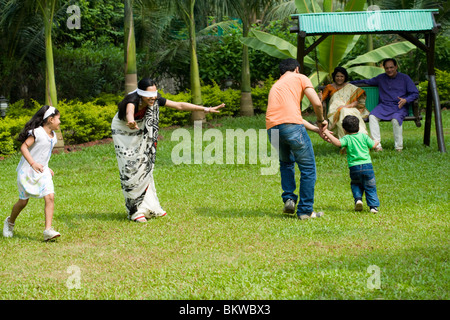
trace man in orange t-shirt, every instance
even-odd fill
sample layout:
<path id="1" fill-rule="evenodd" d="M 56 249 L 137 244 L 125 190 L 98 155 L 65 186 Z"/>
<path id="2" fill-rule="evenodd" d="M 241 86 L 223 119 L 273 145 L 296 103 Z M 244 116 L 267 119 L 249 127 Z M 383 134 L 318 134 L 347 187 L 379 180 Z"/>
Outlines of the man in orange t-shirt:
<path id="1" fill-rule="evenodd" d="M 266 125 L 271 143 L 278 149 L 280 164 L 281 184 L 283 191 L 284 213 L 294 213 L 297 200 L 299 200 L 296 212 L 299 219 L 305 219 L 323 216 L 323 212 L 314 212 L 313 207 L 316 176 L 316 168 L 313 147 L 306 129 L 317 132 L 322 136 L 328 122 L 323 117 L 323 111 L 321 102 L 309 78 L 299 72 L 300 65 L 297 60 L 291 58 L 281 61 L 279 68 L 281 76 L 271 89 L 269 93 L 266 115 Z M 318 128 L 307 122 L 303 120 L 301 110 L 301 100 L 305 94 L 313 106 L 317 119 Z M 296 188 L 295 175 L 295 164 L 296 162 L 301 172 L 299 198 L 294 192 Z"/>

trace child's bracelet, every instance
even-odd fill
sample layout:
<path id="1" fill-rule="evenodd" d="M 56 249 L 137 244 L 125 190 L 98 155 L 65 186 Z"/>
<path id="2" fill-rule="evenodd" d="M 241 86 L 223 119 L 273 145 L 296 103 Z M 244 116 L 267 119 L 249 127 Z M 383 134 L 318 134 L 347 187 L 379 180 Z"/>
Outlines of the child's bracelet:
<path id="1" fill-rule="evenodd" d="M 30 163 L 30 167 L 32 167 L 35 163 L 34 161 L 31 165 Z"/>

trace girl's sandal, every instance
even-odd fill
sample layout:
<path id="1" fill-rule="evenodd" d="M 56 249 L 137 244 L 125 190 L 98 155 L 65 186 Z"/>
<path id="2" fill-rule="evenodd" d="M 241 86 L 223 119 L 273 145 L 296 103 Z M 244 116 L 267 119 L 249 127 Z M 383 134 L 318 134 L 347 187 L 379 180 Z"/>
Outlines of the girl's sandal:
<path id="1" fill-rule="evenodd" d="M 144 214 L 142 213 L 136 213 L 132 215 L 128 218 L 131 220 L 137 222 L 142 222 L 140 223 L 147 222 L 147 219 L 146 219 Z"/>

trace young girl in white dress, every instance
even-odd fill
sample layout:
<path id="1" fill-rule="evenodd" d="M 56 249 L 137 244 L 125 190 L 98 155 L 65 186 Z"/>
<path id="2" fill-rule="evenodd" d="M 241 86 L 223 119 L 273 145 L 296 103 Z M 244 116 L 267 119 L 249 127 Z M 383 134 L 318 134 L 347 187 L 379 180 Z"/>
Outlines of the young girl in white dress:
<path id="1" fill-rule="evenodd" d="M 45 221 L 44 240 L 47 241 L 59 237 L 60 233 L 51 228 L 54 209 L 54 197 L 53 172 L 48 166 L 52 151 L 57 141 L 56 135 L 54 131 L 59 129 L 60 121 L 60 114 L 58 110 L 51 106 L 44 106 L 29 120 L 19 135 L 18 141 L 22 142 L 20 149 L 22 156 L 17 168 L 17 181 L 19 192 L 19 199 L 12 209 L 11 215 L 4 220 L 3 236 L 12 238 L 14 225 L 17 218 L 20 213 L 26 206 L 30 197 L 37 198 L 44 198 L 45 202 Z"/>

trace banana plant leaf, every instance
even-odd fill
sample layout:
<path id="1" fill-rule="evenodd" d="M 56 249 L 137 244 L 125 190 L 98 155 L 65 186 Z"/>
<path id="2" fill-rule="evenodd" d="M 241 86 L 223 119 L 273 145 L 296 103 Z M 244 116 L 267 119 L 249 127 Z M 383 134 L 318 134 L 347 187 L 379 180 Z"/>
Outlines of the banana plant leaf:
<path id="1" fill-rule="evenodd" d="M 292 58 L 296 58 L 297 54 L 297 47 L 288 42 L 283 39 L 273 35 L 261 31 L 251 30 L 248 37 L 243 37 L 239 40 L 247 46 L 256 50 L 260 50 L 274 57 L 281 59 Z M 315 63 L 313 59 L 308 56 L 306 56 L 304 60 L 305 65 L 309 67 L 314 67 Z"/>
<path id="2" fill-rule="evenodd" d="M 318 4 L 315 0 L 295 0 L 295 4 L 298 12 L 301 13 L 315 13 L 322 12 L 322 10 Z"/>
<path id="3" fill-rule="evenodd" d="M 289 42 L 277 37 L 265 32 L 254 30 L 252 30 L 251 33 L 255 38 L 266 44 L 270 46 L 276 47 L 276 48 L 287 56 L 292 57 L 296 57 L 297 53 L 297 47 L 293 45 Z"/>
<path id="4" fill-rule="evenodd" d="M 329 73 L 330 74 L 332 73 L 335 67 L 339 65 L 348 50 L 350 46 L 355 44 L 354 35 L 330 35 L 322 42 L 317 46 L 318 52 L 318 58 L 320 69 Z"/>
<path id="5" fill-rule="evenodd" d="M 363 65 L 365 66 L 357 66 L 351 67 L 346 69 L 349 74 L 354 73 L 355 73 L 361 76 L 366 79 L 370 79 L 382 73 L 384 73 L 384 69 L 380 67 Z"/>
<path id="6" fill-rule="evenodd" d="M 343 67 L 347 68 L 354 65 L 372 63 L 377 63 L 385 59 L 408 53 L 408 52 L 417 47 L 408 41 L 403 41 L 384 46 L 369 52 L 361 55 L 354 59 L 347 62 Z"/>
<path id="7" fill-rule="evenodd" d="M 276 58 L 283 59 L 292 58 L 292 56 L 284 52 L 273 46 L 265 44 L 265 43 L 254 37 L 240 37 L 240 42 L 247 46 L 256 50 L 259 50 L 264 52 L 267 54 Z"/>
<path id="8" fill-rule="evenodd" d="M 316 70 L 309 75 L 309 79 L 310 79 L 312 83 L 315 88 L 327 78 L 328 74 L 327 72 L 321 71 L 317 72 Z M 306 109 L 310 106 L 310 102 L 308 98 L 305 96 L 304 95 L 301 105 L 302 111 Z"/>

